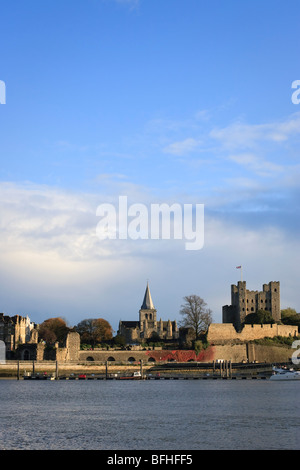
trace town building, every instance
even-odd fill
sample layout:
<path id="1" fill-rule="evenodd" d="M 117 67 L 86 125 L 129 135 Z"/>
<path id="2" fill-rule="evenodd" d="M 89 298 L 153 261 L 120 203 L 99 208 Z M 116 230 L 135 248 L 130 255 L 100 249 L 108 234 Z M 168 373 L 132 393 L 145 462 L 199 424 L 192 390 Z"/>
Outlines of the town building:
<path id="1" fill-rule="evenodd" d="M 235 285 L 231 285 L 231 305 L 225 305 L 222 309 L 222 323 L 232 323 L 237 331 L 241 331 L 247 314 L 256 313 L 260 310 L 268 311 L 272 316 L 275 322 L 279 322 L 281 320 L 280 299 L 280 283 L 277 281 L 273 281 L 263 285 L 263 291 L 251 291 L 246 288 L 246 281 L 240 281 Z"/>
<path id="2" fill-rule="evenodd" d="M 157 311 L 154 306 L 150 291 L 148 282 L 147 285 L 144 297 L 143 302 L 139 311 L 139 321 L 119 321 L 119 327 L 118 334 L 124 336 L 127 344 L 139 343 L 146 339 L 150 339 L 152 338 L 164 340 L 177 340 L 179 337 L 179 331 L 176 320 L 170 321 L 157 320 Z"/>

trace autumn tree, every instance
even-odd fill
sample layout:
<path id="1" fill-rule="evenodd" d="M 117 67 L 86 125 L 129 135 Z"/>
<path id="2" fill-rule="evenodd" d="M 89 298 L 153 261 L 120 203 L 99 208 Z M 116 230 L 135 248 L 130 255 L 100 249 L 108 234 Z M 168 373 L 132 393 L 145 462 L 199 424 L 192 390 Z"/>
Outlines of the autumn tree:
<path id="1" fill-rule="evenodd" d="M 51 318 L 46 320 L 39 325 L 39 337 L 44 340 L 48 344 L 52 344 L 57 341 L 61 343 L 65 341 L 67 335 L 70 330 L 66 323 L 64 319 L 58 317 L 56 318 Z"/>
<path id="2" fill-rule="evenodd" d="M 81 343 L 85 343 L 90 344 L 94 347 L 98 343 L 105 341 L 111 340 L 113 335 L 113 331 L 111 326 L 108 321 L 101 318 L 97 319 L 87 319 L 83 320 L 76 326 L 74 328 L 80 335 L 81 339 Z"/>
<path id="3" fill-rule="evenodd" d="M 190 295 L 184 297 L 185 303 L 181 307 L 180 313 L 183 317 L 183 319 L 180 323 L 182 327 L 189 328 L 194 329 L 195 339 L 199 338 L 201 332 L 206 331 L 212 322 L 212 318 L 211 311 L 207 306 L 206 302 L 200 297 L 196 295 Z"/>

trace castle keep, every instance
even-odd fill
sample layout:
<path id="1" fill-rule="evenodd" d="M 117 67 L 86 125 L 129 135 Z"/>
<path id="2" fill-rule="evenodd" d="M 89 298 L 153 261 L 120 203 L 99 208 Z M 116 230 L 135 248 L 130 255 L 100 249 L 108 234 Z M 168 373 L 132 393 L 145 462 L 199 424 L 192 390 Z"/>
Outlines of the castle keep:
<path id="1" fill-rule="evenodd" d="M 139 309 L 139 321 L 120 321 L 119 326 L 118 334 L 122 335 L 126 338 L 126 343 L 133 344 L 131 343 L 141 342 L 141 340 L 153 337 L 158 337 L 163 340 L 179 339 L 179 330 L 176 321 L 162 321 L 161 319 L 157 322 L 157 312 L 153 303 L 148 282 L 140 311 Z"/>
<path id="2" fill-rule="evenodd" d="M 280 303 L 280 283 L 277 281 L 272 281 L 267 284 L 263 284 L 263 291 L 251 291 L 246 288 L 246 281 L 239 281 L 237 285 L 231 285 L 231 305 L 223 306 L 222 310 L 223 320 L 222 318 L 223 323 L 232 323 L 237 331 L 241 331 L 245 318 L 248 314 L 255 313 L 259 310 L 264 310 L 269 312 L 272 316 L 275 322 L 279 322 L 281 318 Z"/>

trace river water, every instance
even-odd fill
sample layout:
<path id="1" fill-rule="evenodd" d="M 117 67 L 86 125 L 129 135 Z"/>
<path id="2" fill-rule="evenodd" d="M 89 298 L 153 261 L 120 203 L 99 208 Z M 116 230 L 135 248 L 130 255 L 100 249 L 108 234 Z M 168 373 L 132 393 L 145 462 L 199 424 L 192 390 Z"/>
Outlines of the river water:
<path id="1" fill-rule="evenodd" d="M 300 449 L 300 419 L 299 412 L 300 382 L 271 382 L 267 380 L 247 380 L 147 381 L 106 381 L 102 380 L 82 381 L 34 381 L 0 380 L 0 450 L 193 450 L 209 449 L 244 450 Z"/>

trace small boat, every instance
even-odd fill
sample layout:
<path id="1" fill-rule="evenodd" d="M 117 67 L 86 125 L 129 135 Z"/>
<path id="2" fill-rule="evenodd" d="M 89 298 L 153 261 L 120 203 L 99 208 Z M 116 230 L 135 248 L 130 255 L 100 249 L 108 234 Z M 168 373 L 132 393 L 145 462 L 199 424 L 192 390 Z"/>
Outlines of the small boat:
<path id="1" fill-rule="evenodd" d="M 133 374 L 126 376 L 120 376 L 119 379 L 124 380 L 137 380 L 142 379 L 142 377 L 141 372 L 137 371 L 135 372 L 133 372 Z"/>
<path id="2" fill-rule="evenodd" d="M 86 379 L 86 374 L 79 374 L 78 378 L 79 380 L 83 380 Z"/>
<path id="3" fill-rule="evenodd" d="M 300 372 L 292 369 L 279 368 L 273 367 L 273 372 L 270 378 L 270 380 L 274 381 L 277 380 L 300 380 Z"/>
<path id="4" fill-rule="evenodd" d="M 30 372 L 26 372 L 25 370 L 23 377 L 24 380 L 31 380 L 32 378 L 32 374 Z"/>

